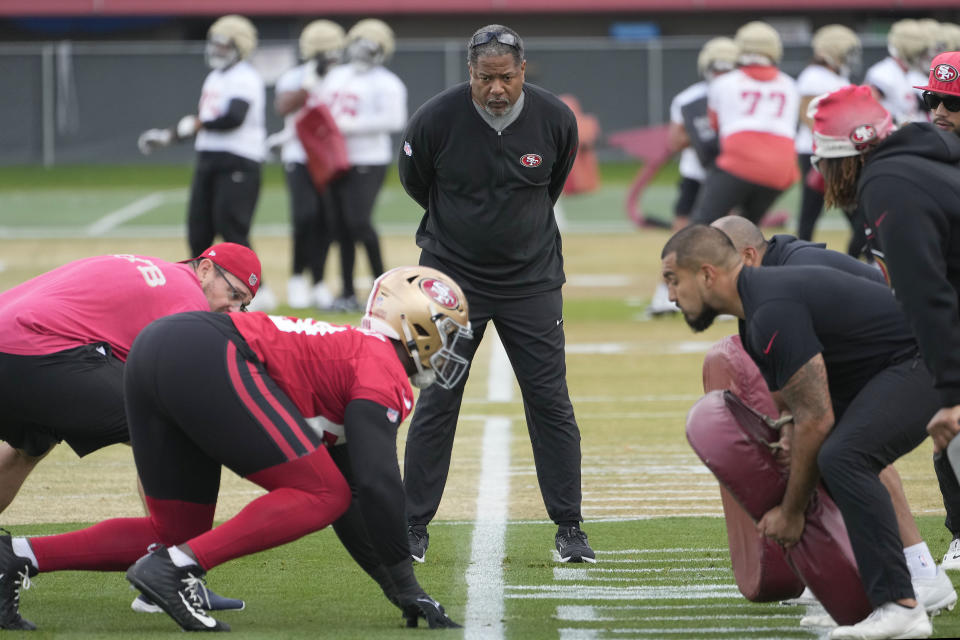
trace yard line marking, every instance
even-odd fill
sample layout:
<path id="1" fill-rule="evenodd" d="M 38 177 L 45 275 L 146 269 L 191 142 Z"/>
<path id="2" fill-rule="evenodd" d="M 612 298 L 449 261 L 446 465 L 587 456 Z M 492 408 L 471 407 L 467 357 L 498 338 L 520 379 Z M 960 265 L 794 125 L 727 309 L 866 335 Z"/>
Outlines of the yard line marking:
<path id="1" fill-rule="evenodd" d="M 760 619 L 764 620 L 775 619 L 799 621 L 799 615 L 773 614 L 763 611 L 757 611 L 751 614 L 745 613 L 714 615 L 690 615 L 668 616 L 657 615 L 651 616 L 625 616 L 603 615 L 598 611 L 599 607 L 570 605 L 559 605 L 555 615 L 557 619 L 567 621 L 592 622 L 629 621 L 639 620 L 648 621 L 688 621 L 711 620 L 747 620 Z"/>
<path id="2" fill-rule="evenodd" d="M 579 569 L 563 568 L 553 568 L 553 579 L 558 581 L 583 580 L 633 580 L 637 578 L 609 578 L 597 575 L 614 573 L 625 574 L 685 574 L 720 573 L 727 574 L 732 572 L 732 568 L 652 568 Z"/>
<path id="3" fill-rule="evenodd" d="M 774 626 L 770 627 L 693 627 L 686 629 L 681 628 L 653 629 L 557 629 L 560 633 L 560 640 L 594 640 L 604 637 L 622 638 L 625 634 L 630 633 L 645 636 L 652 635 L 656 636 L 669 634 L 674 635 L 680 634 L 701 637 L 716 633 L 758 633 L 764 631 L 774 631 L 778 633 L 787 633 L 809 638 L 816 635 L 813 632 L 795 627 Z M 776 635 L 764 637 L 750 636 L 750 640 L 782 640 L 783 636 Z"/>
<path id="4" fill-rule="evenodd" d="M 697 610 L 716 609 L 721 609 L 725 610 L 741 608 L 762 611 L 767 611 L 768 605 L 743 601 L 738 603 L 710 603 L 663 605 L 592 605 L 582 607 L 602 611 L 650 611 L 683 610 L 693 609 Z M 581 607 L 583 605 L 558 605 L 558 610 L 562 608 L 568 608 L 572 609 Z"/>
<path id="5" fill-rule="evenodd" d="M 562 585 L 507 585 L 506 590 L 508 599 L 537 599 L 574 600 L 580 602 L 595 600 L 695 600 L 727 598 L 734 602 L 742 602 L 743 596 L 735 586 L 730 584 L 668 585 L 643 585 L 617 586 L 573 583 Z"/>
<path id="6" fill-rule="evenodd" d="M 684 553 L 695 552 L 718 553 L 725 553 L 729 550 L 725 547 L 712 547 L 710 548 L 666 548 L 654 549 L 650 548 L 634 549 L 608 550 L 597 551 L 597 555 L 622 555 L 645 554 L 668 553 Z"/>
<path id="7" fill-rule="evenodd" d="M 588 355 L 615 355 L 624 353 L 628 350 L 625 345 L 621 343 L 576 343 L 567 345 L 565 350 L 567 354 Z"/>
<path id="8" fill-rule="evenodd" d="M 485 422 L 482 448 L 476 519 L 472 535 L 470 564 L 465 575 L 468 586 L 464 636 L 465 640 L 500 639 L 504 637 L 503 619 L 505 611 L 503 569 L 502 562 L 505 555 L 505 537 L 510 478 L 510 439 L 511 423 L 510 419 L 493 417 Z M 493 348 L 487 382 L 488 398 L 504 402 L 511 401 L 513 394 L 513 372 L 499 337 L 493 332 L 491 336 Z"/>
<path id="9" fill-rule="evenodd" d="M 632 279 L 630 276 L 621 274 L 582 274 L 568 276 L 566 285 L 570 286 L 595 288 L 600 287 L 623 287 L 632 285 Z"/>
<path id="10" fill-rule="evenodd" d="M 610 402 L 619 404 L 631 402 L 643 403 L 644 402 L 682 402 L 699 400 L 704 394 L 645 394 L 643 395 L 605 396 L 571 396 L 571 400 L 574 404 L 593 403 L 606 403 Z M 473 404 L 489 404 L 491 401 L 485 398 L 474 397 L 472 398 L 464 397 L 462 404 L 466 405 Z"/>
<path id="11" fill-rule="evenodd" d="M 166 195 L 162 192 L 153 192 L 127 205 L 105 215 L 88 226 L 85 231 L 87 237 L 100 236 L 120 225 L 158 207 L 166 201 Z"/>

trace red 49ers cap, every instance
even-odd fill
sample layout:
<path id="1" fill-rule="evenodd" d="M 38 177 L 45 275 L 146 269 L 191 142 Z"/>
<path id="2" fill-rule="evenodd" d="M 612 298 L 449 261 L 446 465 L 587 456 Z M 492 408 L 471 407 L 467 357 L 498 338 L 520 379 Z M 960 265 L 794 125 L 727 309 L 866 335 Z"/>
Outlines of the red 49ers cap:
<path id="1" fill-rule="evenodd" d="M 929 73 L 928 85 L 924 86 L 915 86 L 914 88 L 947 95 L 960 96 L 960 51 L 940 53 L 933 59 Z"/>
<path id="2" fill-rule="evenodd" d="M 880 104 L 870 87 L 850 85 L 830 93 L 816 97 L 810 103 L 807 114 L 813 121 L 814 154 L 819 158 L 838 158 L 858 155 L 890 134 L 894 129 L 891 116 Z"/>
<path id="3" fill-rule="evenodd" d="M 249 248 L 235 243 L 225 242 L 211 246 L 198 256 L 185 262 L 207 258 L 236 277 L 248 287 L 251 293 L 255 296 L 259 288 L 261 279 L 261 263 L 255 252 Z"/>

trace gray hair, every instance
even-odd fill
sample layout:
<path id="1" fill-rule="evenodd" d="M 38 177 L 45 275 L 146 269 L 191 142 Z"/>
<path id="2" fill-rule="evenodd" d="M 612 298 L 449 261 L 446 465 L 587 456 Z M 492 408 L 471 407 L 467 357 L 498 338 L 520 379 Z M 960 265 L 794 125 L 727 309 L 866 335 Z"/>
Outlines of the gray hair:
<path id="1" fill-rule="evenodd" d="M 480 28 L 472 35 L 467 45 L 467 61 L 470 66 L 476 66 L 478 59 L 482 57 L 494 57 L 506 55 L 512 55 L 516 64 L 519 65 L 525 60 L 523 42 L 519 35 L 511 29 L 505 26 L 497 24 L 492 24 Z M 516 45 L 505 44 L 494 38 L 482 44 L 473 45 L 474 40 L 483 34 L 494 34 L 498 35 L 507 34 L 516 39 Z"/>

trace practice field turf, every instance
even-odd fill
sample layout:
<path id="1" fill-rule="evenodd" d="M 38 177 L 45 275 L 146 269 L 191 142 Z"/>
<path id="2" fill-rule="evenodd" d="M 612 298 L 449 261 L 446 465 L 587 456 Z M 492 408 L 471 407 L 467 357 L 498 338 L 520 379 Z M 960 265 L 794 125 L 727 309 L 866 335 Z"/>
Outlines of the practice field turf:
<path id="1" fill-rule="evenodd" d="M 561 565 L 552 559 L 553 524 L 547 522 L 536 480 L 518 389 L 492 334 L 484 341 L 468 383 L 444 502 L 433 525 L 426 564 L 415 567 L 422 584 L 467 629 L 436 633 L 440 637 L 580 640 L 590 638 L 809 638 L 819 634 L 797 626 L 804 612 L 795 607 L 751 604 L 739 595 L 733 581 L 716 482 L 688 446 L 682 433 L 686 412 L 701 394 L 700 368 L 704 351 L 716 340 L 735 331 L 733 322 L 719 322 L 703 334 L 692 334 L 680 317 L 647 319 L 643 310 L 657 282 L 660 252 L 668 232 L 632 228 L 623 215 L 623 200 L 633 168 L 610 171 L 600 193 L 562 201 L 568 224 L 563 240 L 568 282 L 564 290 L 569 385 L 582 435 L 585 528 L 599 557 L 596 565 Z M 104 253 L 139 253 L 171 259 L 184 259 L 183 212 L 189 169 L 0 170 L 0 290 L 75 258 Z M 209 583 L 218 593 L 247 599 L 248 610 L 221 616 L 245 637 L 408 638 L 427 631 L 404 630 L 398 614 L 350 559 L 329 530 L 281 548 L 229 563 L 210 572 Z M 53 533 L 108 517 L 140 515 L 129 448 L 117 445 L 80 460 L 62 446 L 41 463 L 0 521 L 19 534 Z M 166 616 L 138 614 L 128 609 L 133 596 L 121 574 L 66 573 L 37 576 L 22 597 L 22 613 L 41 627 L 34 637 L 151 637 L 179 632 Z M 268 174 L 253 241 L 264 262 L 266 280 L 282 297 L 290 262 L 285 191 L 277 172 Z M 912 507 L 934 556 L 940 558 L 949 542 L 927 442 L 898 463 Z M 385 229 L 384 254 L 388 267 L 417 261 L 412 235 L 418 217 L 392 177 L 379 202 L 376 220 Z M 217 518 L 228 518 L 260 491 L 225 472 Z M 668 172 L 650 193 L 649 210 L 666 213 L 673 196 L 673 176 Z M 846 246 L 844 222 L 831 213 L 818 237 L 835 249 Z M 933 627 L 938 637 L 960 636 L 960 614 L 936 617 Z M 126 221 L 114 215 L 159 192 L 160 204 Z M 335 251 L 328 262 L 328 283 L 336 290 L 338 279 Z M 365 258 L 358 259 L 361 295 L 370 281 Z M 356 323 L 358 315 L 313 314 L 333 322 Z M 796 196 L 790 193 L 778 207 L 794 210 Z M 405 426 L 397 441 L 402 462 Z"/>

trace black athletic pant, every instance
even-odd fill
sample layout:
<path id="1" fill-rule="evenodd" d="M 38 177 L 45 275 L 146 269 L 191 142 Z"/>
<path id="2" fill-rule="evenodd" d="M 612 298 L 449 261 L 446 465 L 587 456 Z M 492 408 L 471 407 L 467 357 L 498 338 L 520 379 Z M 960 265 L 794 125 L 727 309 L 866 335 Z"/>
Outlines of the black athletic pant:
<path id="1" fill-rule="evenodd" d="M 225 241 L 249 246 L 249 233 L 260 190 L 261 180 L 261 167 L 260 163 L 226 152 L 201 151 L 197 155 L 197 162 L 193 178 L 188 209 L 188 239 L 192 256 L 198 256 L 213 243 L 218 234 Z"/>
<path id="2" fill-rule="evenodd" d="M 874 608 L 891 601 L 915 597 L 890 496 L 878 477 L 881 470 L 918 446 L 927 437 L 926 424 L 939 407 L 939 395 L 934 388 L 932 377 L 919 357 L 911 357 L 880 372 L 869 381 L 839 417 L 818 454 L 819 469 L 823 481 L 842 514 L 866 592 Z"/>
<path id="3" fill-rule="evenodd" d="M 507 298 L 495 292 L 476 289 L 461 279 L 460 284 L 469 303 L 470 319 L 474 335 L 459 354 L 471 361 L 481 341 L 488 321 L 493 321 L 520 385 L 539 485 L 549 517 L 556 523 L 581 521 L 581 464 L 580 435 L 566 384 L 565 341 L 562 320 L 562 296 L 560 288 L 519 298 Z M 408 432 L 404 465 L 404 484 L 407 500 L 407 521 L 412 526 L 426 526 L 435 515 L 440 503 L 449 469 L 454 438 L 466 379 L 466 374 L 455 389 L 446 390 L 434 385 L 421 391 Z M 422 253 L 420 263 L 443 270 L 444 266 L 428 253 Z"/>
<path id="4" fill-rule="evenodd" d="M 336 217 L 337 237 L 340 250 L 343 285 L 341 295 L 345 297 L 355 295 L 353 279 L 355 259 L 355 244 L 359 242 L 363 244 L 370 263 L 371 275 L 375 278 L 382 274 L 384 270 L 378 235 L 372 223 L 373 210 L 376 198 L 383 184 L 386 173 L 386 165 L 358 165 L 350 168 L 347 173 L 335 181 L 330 187 L 333 200 L 333 210 Z"/>
<path id="5" fill-rule="evenodd" d="M 674 217 L 689 217 L 693 211 L 697 196 L 702 186 L 702 182 L 688 177 L 683 177 L 678 185 L 678 195 L 674 207 Z"/>
<path id="6" fill-rule="evenodd" d="M 284 165 L 285 175 L 291 202 L 293 251 L 292 260 L 292 274 L 298 275 L 309 269 L 314 281 L 318 283 L 323 281 L 326 261 L 332 237 L 330 216 L 331 212 L 330 196 L 329 189 L 319 193 L 313 183 L 306 165 L 302 163 L 291 162 Z"/>
<path id="7" fill-rule="evenodd" d="M 807 185 L 806 177 L 811 168 L 811 160 L 812 154 L 798 154 L 798 162 L 801 178 L 801 199 L 797 235 L 798 239 L 811 241 L 815 226 L 824 206 L 824 195 L 819 191 Z"/>
<path id="8" fill-rule="evenodd" d="M 746 181 L 720 169 L 714 169 L 709 173 L 700 190 L 692 216 L 692 223 L 708 224 L 731 213 L 738 213 L 758 225 L 763 216 L 781 194 L 780 190 Z"/>
<path id="9" fill-rule="evenodd" d="M 216 503 L 222 464 L 243 477 L 305 456 L 322 445 L 319 435 L 306 422 L 294 404 L 270 376 L 225 313 L 189 312 L 163 317 L 145 327 L 133 344 L 124 377 L 125 401 L 136 465 L 146 494 L 152 498 L 207 504 Z"/>

